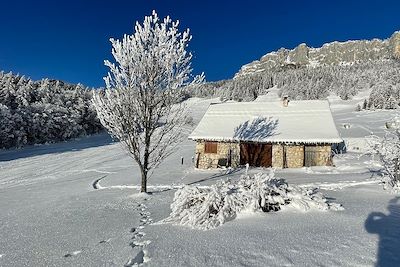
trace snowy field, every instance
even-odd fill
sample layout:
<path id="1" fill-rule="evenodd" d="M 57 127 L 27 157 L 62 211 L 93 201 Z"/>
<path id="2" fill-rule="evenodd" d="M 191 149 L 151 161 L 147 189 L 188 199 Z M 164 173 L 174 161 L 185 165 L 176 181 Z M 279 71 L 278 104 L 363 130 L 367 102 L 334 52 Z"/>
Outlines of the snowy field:
<path id="1" fill-rule="evenodd" d="M 195 143 L 186 139 L 178 148 L 176 152 L 155 171 L 149 182 L 150 195 L 137 194 L 140 176 L 138 169 L 117 143 L 113 143 L 107 135 L 99 135 L 64 143 L 36 146 L 18 150 L 0 151 L 0 266 L 131 266 L 138 265 L 152 266 L 372 266 L 378 262 L 385 266 L 400 266 L 400 196 L 384 191 L 376 178 L 379 165 L 371 157 L 360 154 L 365 148 L 364 136 L 373 133 L 379 135 L 384 134 L 384 123 L 396 114 L 392 111 L 372 111 L 353 112 L 357 101 L 345 102 L 335 99 L 331 99 L 335 122 L 341 135 L 349 144 L 349 153 L 335 157 L 335 167 L 319 167 L 278 170 L 275 176 L 286 179 L 287 183 L 307 187 L 316 187 L 330 200 L 343 205 L 344 211 L 307 211 L 285 210 L 273 213 L 245 213 L 213 230 L 203 231 L 175 225 L 157 223 L 169 216 L 172 200 L 176 189 L 186 184 L 210 185 L 221 179 L 239 178 L 246 170 L 194 170 L 192 160 Z M 218 100 L 191 99 L 194 124 L 199 121 L 209 104 Z M 251 169 L 250 174 L 267 170 Z M 350 124 L 351 128 L 345 129 L 342 124 Z M 258 101 L 269 101 L 268 96 Z M 185 162 L 181 166 L 181 156 Z"/>

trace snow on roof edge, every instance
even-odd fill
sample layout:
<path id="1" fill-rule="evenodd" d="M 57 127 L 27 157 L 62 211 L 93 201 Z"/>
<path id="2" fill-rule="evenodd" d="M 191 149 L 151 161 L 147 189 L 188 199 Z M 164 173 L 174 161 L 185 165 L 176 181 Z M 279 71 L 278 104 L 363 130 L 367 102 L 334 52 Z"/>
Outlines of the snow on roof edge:
<path id="1" fill-rule="evenodd" d="M 247 140 L 243 140 L 232 138 L 211 137 L 199 136 L 189 136 L 188 139 L 190 140 L 197 141 L 204 140 L 208 141 L 225 142 L 248 142 L 269 143 L 305 143 L 309 144 L 326 143 L 335 144 L 342 143 L 343 139 L 339 138 L 317 139 L 310 140 L 300 139 L 286 139 L 264 140 L 256 140 L 258 139 L 250 140 L 252 139 Z"/>

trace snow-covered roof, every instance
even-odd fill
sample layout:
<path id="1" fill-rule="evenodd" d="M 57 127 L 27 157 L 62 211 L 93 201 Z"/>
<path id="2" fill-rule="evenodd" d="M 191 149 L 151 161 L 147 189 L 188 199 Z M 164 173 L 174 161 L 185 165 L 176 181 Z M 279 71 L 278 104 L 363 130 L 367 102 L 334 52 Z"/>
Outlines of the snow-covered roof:
<path id="1" fill-rule="evenodd" d="M 231 103 L 211 104 L 203 117 L 193 132 L 189 135 L 189 139 L 196 140 L 231 141 L 277 142 L 306 143 L 340 143 L 342 141 L 337 130 L 332 116 L 328 100 L 307 100 L 305 101 L 290 101 L 288 106 L 284 107 L 281 101 L 267 102 L 249 102 Z"/>

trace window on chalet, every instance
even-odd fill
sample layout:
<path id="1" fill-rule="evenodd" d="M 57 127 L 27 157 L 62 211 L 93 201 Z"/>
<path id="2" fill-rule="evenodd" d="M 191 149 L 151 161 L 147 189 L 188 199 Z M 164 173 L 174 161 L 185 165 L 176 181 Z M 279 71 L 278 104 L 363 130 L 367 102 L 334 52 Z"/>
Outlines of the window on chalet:
<path id="1" fill-rule="evenodd" d="M 217 142 L 205 142 L 205 147 L 204 152 L 207 153 L 217 153 Z"/>

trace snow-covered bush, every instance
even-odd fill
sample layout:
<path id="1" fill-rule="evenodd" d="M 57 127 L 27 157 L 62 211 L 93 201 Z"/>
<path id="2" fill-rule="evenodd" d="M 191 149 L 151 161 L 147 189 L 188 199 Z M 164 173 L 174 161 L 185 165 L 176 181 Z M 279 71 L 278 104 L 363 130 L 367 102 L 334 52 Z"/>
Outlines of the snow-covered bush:
<path id="1" fill-rule="evenodd" d="M 215 228 L 230 220 L 234 219 L 238 213 L 245 211 L 263 211 L 265 212 L 278 211 L 285 207 L 292 207 L 304 211 L 312 209 L 323 210 L 333 209 L 340 210 L 341 206 L 334 203 L 328 203 L 322 194 L 313 189 L 305 189 L 298 187 L 288 185 L 283 179 L 275 178 L 273 170 L 269 174 L 259 173 L 252 176 L 248 175 L 244 175 L 237 181 L 230 180 L 217 182 L 216 184 L 209 187 L 186 186 L 176 192 L 171 208 L 171 215 L 164 221 L 204 230 Z"/>
<path id="2" fill-rule="evenodd" d="M 385 136 L 382 138 L 376 136 L 372 136 L 367 139 L 373 151 L 377 154 L 382 165 L 382 169 L 381 176 L 384 187 L 386 189 L 392 190 L 396 192 L 400 192 L 400 129 L 397 129 L 393 132 L 387 132 Z"/>

